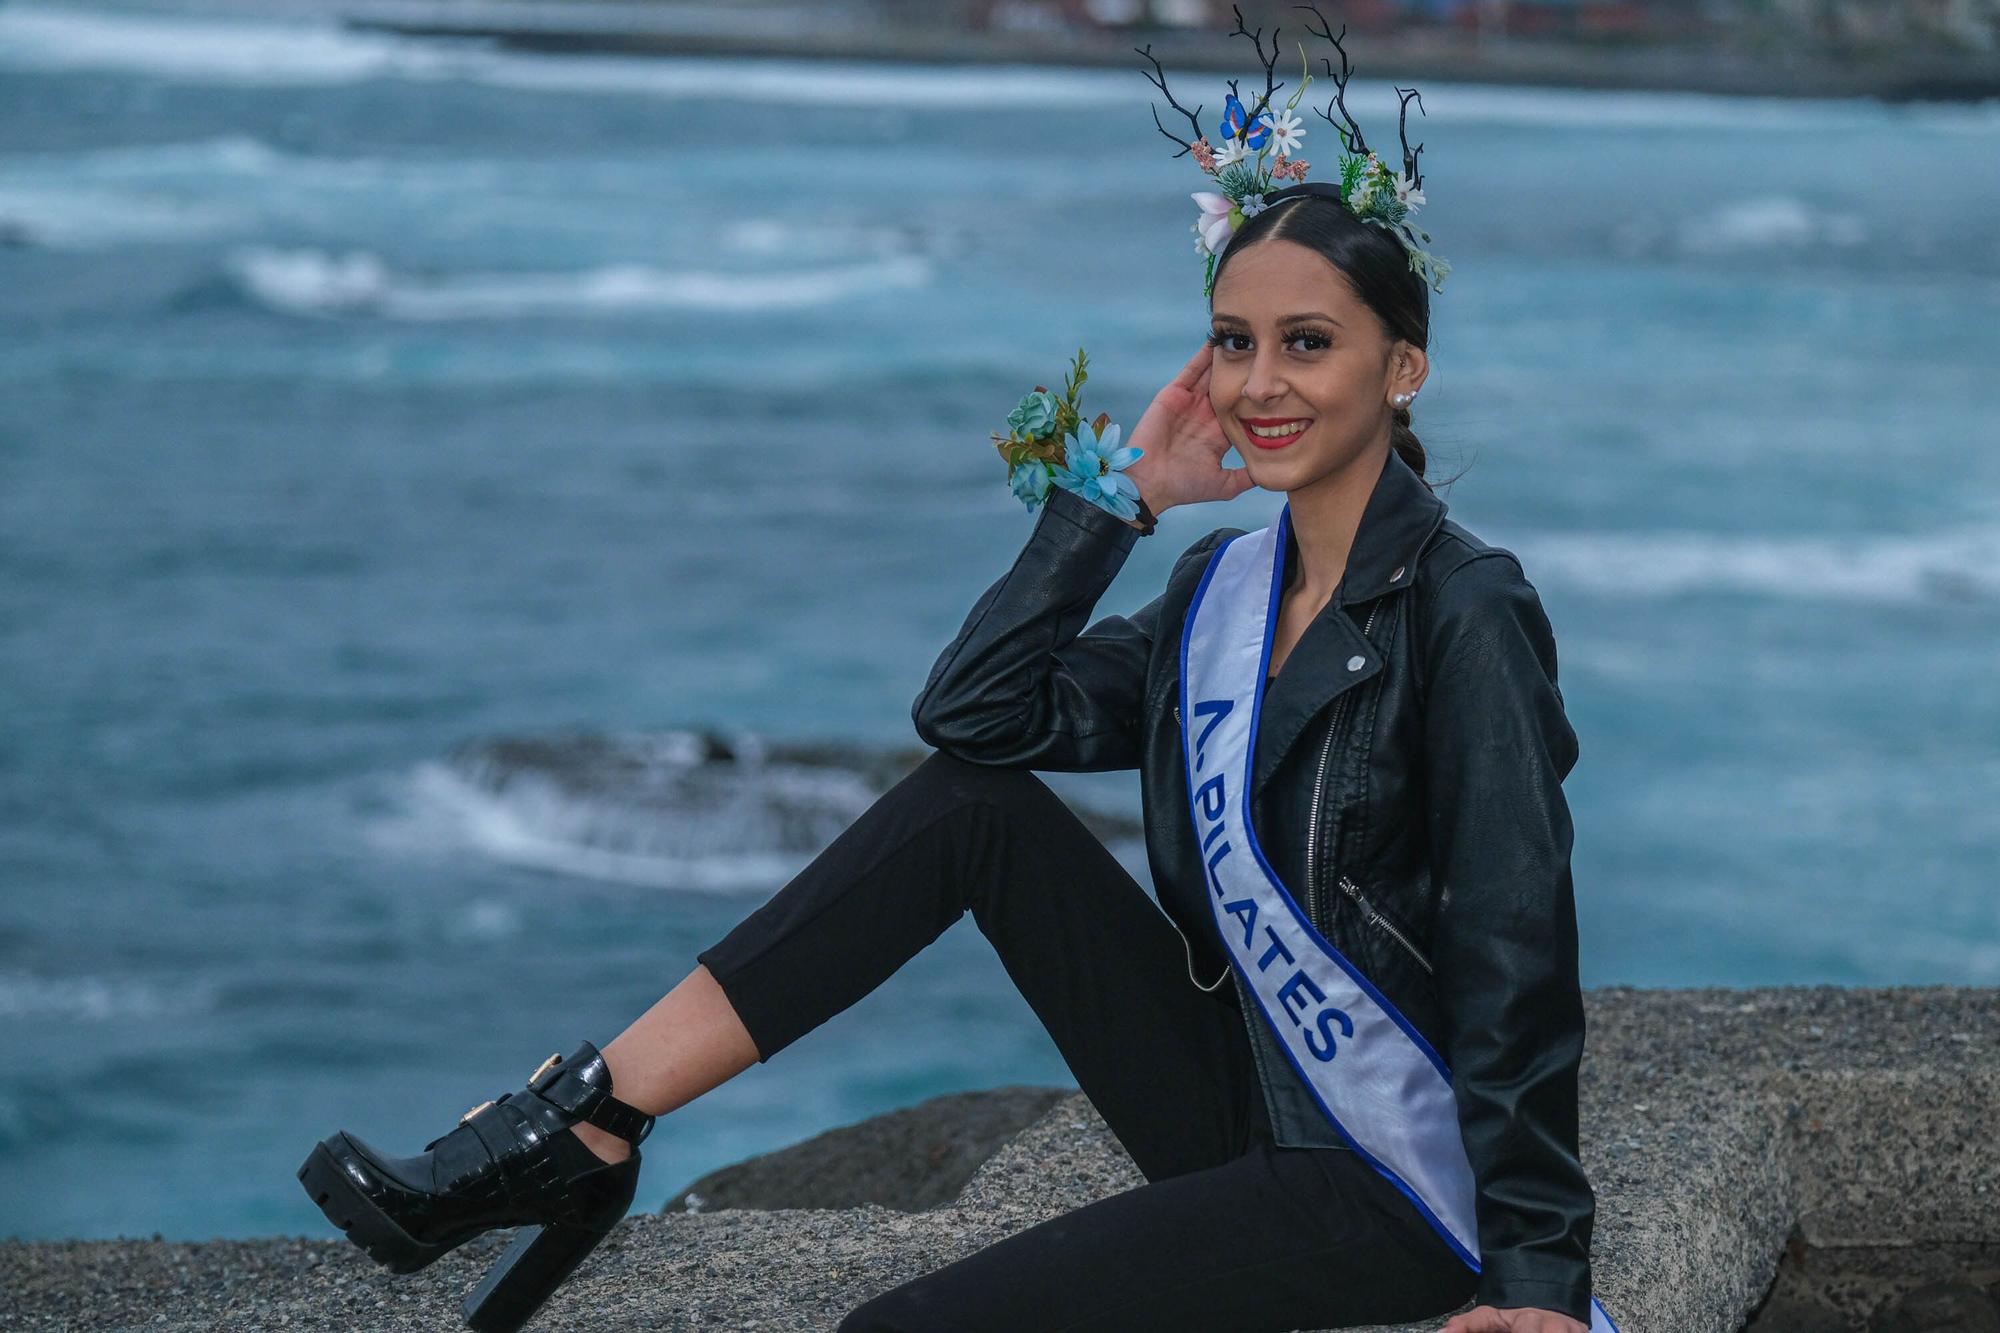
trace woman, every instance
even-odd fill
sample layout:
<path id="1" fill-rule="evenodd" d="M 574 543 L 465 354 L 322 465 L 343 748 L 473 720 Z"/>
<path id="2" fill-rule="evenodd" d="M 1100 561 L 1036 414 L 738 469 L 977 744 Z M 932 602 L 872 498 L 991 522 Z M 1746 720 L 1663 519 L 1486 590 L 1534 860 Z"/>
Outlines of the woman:
<path id="1" fill-rule="evenodd" d="M 1214 269 L 1211 336 L 1135 427 L 1129 475 L 1152 513 L 1263 488 L 1288 495 L 1287 577 L 1271 630 L 1250 814 L 1271 867 L 1322 931 L 1449 1061 L 1465 1149 L 1479 1189 L 1477 1274 L 1395 1185 L 1334 1132 L 1281 1058 L 1224 953 L 1193 829 L 1179 702 L 1182 630 L 1211 553 L 1242 529 L 1214 530 L 1182 554 L 1162 595 L 1134 614 L 1084 623 L 1139 536 L 1138 527 L 1069 491 L 1053 490 L 1021 557 L 978 601 L 913 705 L 916 730 L 935 750 L 783 889 L 702 954 L 690 975 L 600 1052 L 588 1042 L 409 1158 L 386 1158 L 346 1133 L 322 1141 L 299 1174 L 331 1217 L 383 1264 L 409 1272 L 484 1230 L 530 1223 L 465 1304 L 474 1328 L 517 1328 L 630 1206 L 643 1136 L 661 1116 L 780 1050 L 877 986 L 968 909 L 1147 1183 L 1044 1223 L 877 1295 L 848 1315 L 841 1329 L 1291 1329 L 1407 1322 L 1479 1302 L 1444 1325 L 1447 1333 L 1585 1333 L 1593 1195 L 1577 1160 L 1576 1072 L 1583 1038 L 1563 780 L 1578 753 L 1555 682 L 1555 643 L 1516 558 L 1449 521 L 1427 485 L 1407 406 L 1427 376 L 1428 294 L 1398 243 L 1303 186 L 1246 223 Z M 1149 856 L 1164 913 L 1033 772 L 1141 769 Z"/>

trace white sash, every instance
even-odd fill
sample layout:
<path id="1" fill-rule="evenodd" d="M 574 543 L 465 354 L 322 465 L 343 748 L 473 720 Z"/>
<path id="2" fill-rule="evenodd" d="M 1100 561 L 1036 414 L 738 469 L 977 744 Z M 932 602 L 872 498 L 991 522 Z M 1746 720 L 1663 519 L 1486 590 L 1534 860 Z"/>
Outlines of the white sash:
<path id="1" fill-rule="evenodd" d="M 1476 1273 L 1479 1269 L 1474 1179 L 1463 1144 L 1449 1071 L 1443 1059 L 1387 997 L 1309 923 L 1258 847 L 1250 816 L 1251 767 L 1280 593 L 1290 512 L 1287 504 L 1274 524 L 1230 540 L 1214 551 L 1190 605 L 1181 648 L 1181 715 L 1193 818 L 1220 936 L 1272 1032 L 1338 1133 L 1408 1198 Z M 1590 1333 L 1617 1333 L 1616 1326 L 1593 1297 Z"/>

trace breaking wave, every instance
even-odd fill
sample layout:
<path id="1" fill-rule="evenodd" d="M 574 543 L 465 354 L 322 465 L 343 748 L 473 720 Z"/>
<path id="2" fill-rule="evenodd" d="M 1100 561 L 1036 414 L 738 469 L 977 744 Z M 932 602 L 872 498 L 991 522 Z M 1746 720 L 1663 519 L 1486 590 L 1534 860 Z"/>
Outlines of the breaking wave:
<path id="1" fill-rule="evenodd" d="M 650 310 L 710 310 L 751 311 L 800 308 L 829 303 L 888 287 L 920 287 L 931 281 L 932 265 L 925 257 L 903 255 L 838 266 L 789 271 L 726 272 L 708 269 L 668 270 L 644 264 L 615 264 L 570 271 L 415 273 L 398 271 L 373 252 L 249 246 L 230 253 L 226 266 L 239 289 L 254 302 L 281 313 L 312 316 L 363 315 L 411 321 L 505 319 L 529 316 L 618 314 Z"/>

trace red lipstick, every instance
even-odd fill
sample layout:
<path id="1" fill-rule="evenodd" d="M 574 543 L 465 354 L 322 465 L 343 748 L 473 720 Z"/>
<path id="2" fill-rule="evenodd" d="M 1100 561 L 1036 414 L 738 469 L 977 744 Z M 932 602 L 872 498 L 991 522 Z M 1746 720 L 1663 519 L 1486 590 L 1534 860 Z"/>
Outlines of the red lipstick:
<path id="1" fill-rule="evenodd" d="M 1256 418 L 1238 417 L 1246 427 L 1258 427 L 1267 428 L 1294 425 L 1296 429 L 1282 436 L 1266 436 L 1246 429 L 1245 435 L 1257 448 L 1269 450 L 1286 447 L 1300 437 L 1311 422 L 1312 418 Z"/>

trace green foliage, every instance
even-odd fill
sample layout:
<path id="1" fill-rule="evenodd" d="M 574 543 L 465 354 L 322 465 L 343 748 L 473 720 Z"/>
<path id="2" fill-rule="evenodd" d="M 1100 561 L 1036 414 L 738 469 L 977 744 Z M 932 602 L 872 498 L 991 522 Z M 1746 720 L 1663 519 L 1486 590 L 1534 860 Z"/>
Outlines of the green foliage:
<path id="1" fill-rule="evenodd" d="M 1260 173 L 1252 160 L 1247 158 L 1219 170 L 1216 179 L 1221 192 L 1228 196 L 1233 202 L 1240 202 L 1245 195 L 1263 192 L 1264 183 Z"/>
<path id="2" fill-rule="evenodd" d="M 1340 176 L 1342 193 L 1344 198 L 1351 195 L 1368 163 L 1366 156 L 1354 155 L 1344 155 L 1340 163 Z"/>

